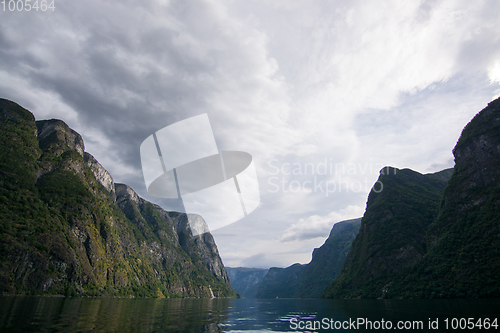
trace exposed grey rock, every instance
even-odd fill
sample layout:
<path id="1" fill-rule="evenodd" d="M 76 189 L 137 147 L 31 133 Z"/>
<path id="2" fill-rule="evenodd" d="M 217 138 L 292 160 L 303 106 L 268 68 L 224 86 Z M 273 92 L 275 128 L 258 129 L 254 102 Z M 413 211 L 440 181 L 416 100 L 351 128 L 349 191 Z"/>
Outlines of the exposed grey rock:
<path id="1" fill-rule="evenodd" d="M 125 200 L 130 200 L 137 204 L 139 204 L 140 200 L 140 198 L 132 188 L 125 184 L 115 183 L 116 202 L 119 203 Z"/>
<path id="2" fill-rule="evenodd" d="M 179 237 L 179 241 L 183 249 L 191 256 L 199 257 L 208 269 L 214 274 L 225 282 L 229 287 L 231 284 L 228 276 L 219 254 L 214 238 L 208 230 L 206 223 L 201 216 L 194 214 L 180 214 L 176 219 L 176 227 Z M 199 233 L 204 230 L 206 230 L 206 232 Z"/>
<path id="3" fill-rule="evenodd" d="M 74 150 L 83 157 L 84 151 L 85 149 L 82 137 L 75 131 L 68 127 L 66 123 L 60 120 L 54 119 L 37 121 L 36 124 L 38 131 L 38 139 L 39 139 L 41 148 L 54 152 L 57 156 L 69 149 Z"/>
<path id="4" fill-rule="evenodd" d="M 115 188 L 114 181 L 112 177 L 108 171 L 89 153 L 85 152 L 83 156 L 89 167 L 93 173 L 97 181 L 110 193 L 114 196 L 115 194 Z"/>
<path id="5" fill-rule="evenodd" d="M 209 232 L 209 229 L 207 224 L 203 218 L 199 215 L 195 214 L 187 214 L 188 222 L 189 223 L 185 223 L 184 219 L 178 219 L 178 222 L 177 227 L 179 231 L 183 231 L 184 229 L 188 230 L 192 237 L 200 235 L 204 235 L 202 234 Z"/>

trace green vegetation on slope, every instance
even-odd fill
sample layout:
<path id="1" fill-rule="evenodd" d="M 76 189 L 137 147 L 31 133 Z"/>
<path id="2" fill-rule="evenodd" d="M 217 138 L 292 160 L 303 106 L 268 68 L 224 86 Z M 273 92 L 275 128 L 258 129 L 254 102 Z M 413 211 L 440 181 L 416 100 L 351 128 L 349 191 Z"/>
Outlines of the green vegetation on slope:
<path id="1" fill-rule="evenodd" d="M 259 286 L 256 294 L 256 298 L 295 298 L 298 290 L 302 282 L 307 266 L 298 263 L 286 268 L 279 268 L 273 267 L 267 272 Z"/>
<path id="2" fill-rule="evenodd" d="M 439 298 L 456 298 L 500 297 L 500 98 L 491 103 L 483 110 L 465 127 L 454 151 L 456 167 L 443 196 L 443 203 L 438 218 L 429 228 L 427 236 L 429 250 L 422 261 L 396 279 L 393 287 L 388 290 L 389 294 L 400 297 Z"/>
<path id="3" fill-rule="evenodd" d="M 385 174 L 379 178 L 385 186 L 379 198 L 371 192 L 360 232 L 353 245 L 341 274 L 325 291 L 322 296 L 329 298 L 375 298 L 379 297 L 402 298 L 467 298 L 500 297 L 500 98 L 488 104 L 464 129 L 458 142 L 453 151 L 455 158 L 455 168 L 444 191 L 436 219 L 431 218 L 436 214 L 435 185 L 398 180 L 398 186 L 386 186 Z M 384 236 L 382 231 L 388 232 L 398 220 L 405 222 L 392 237 Z M 396 259 L 404 258 L 405 249 L 415 251 L 401 264 Z M 434 180 L 445 179 L 448 175 L 443 172 L 433 176 Z M 394 209 L 400 213 L 394 215 Z M 377 251 L 383 251 L 376 257 Z M 387 198 L 386 189 L 390 190 Z"/>
<path id="4" fill-rule="evenodd" d="M 352 243 L 359 231 L 361 223 L 361 218 L 350 220 L 335 223 L 328 238 L 320 248 L 314 250 L 311 261 L 308 265 L 302 282 L 297 292 L 297 297 L 302 298 L 318 298 L 326 287 L 328 286 L 341 271 Z"/>
<path id="5" fill-rule="evenodd" d="M 0 98 L 0 292 L 22 294 L 57 294 L 98 296 L 105 295 L 161 297 L 211 297 L 212 293 L 219 297 L 234 297 L 235 293 L 221 277 L 209 270 L 207 263 L 191 256 L 180 246 L 174 219 L 179 217 L 180 213 L 168 213 L 141 199 L 141 204 L 133 213 L 133 217 L 117 205 L 115 194 L 110 192 L 99 182 L 83 157 L 83 142 L 79 134 L 71 130 L 62 121 L 54 120 L 35 122 L 32 114 L 15 103 Z M 122 207 L 126 208 L 130 200 L 121 197 Z"/>
<path id="6" fill-rule="evenodd" d="M 426 251 L 426 231 L 428 227 L 438 215 L 441 197 L 447 182 L 434 175 L 424 175 L 408 169 L 399 170 L 394 168 L 387 167 L 382 169 L 378 180 L 368 198 L 366 211 L 362 219 L 362 224 L 359 232 L 353 243 L 341 273 L 323 292 L 322 297 L 329 298 L 374 298 L 385 297 L 385 291 L 390 284 L 394 275 L 402 269 L 412 265 L 421 259 Z"/>

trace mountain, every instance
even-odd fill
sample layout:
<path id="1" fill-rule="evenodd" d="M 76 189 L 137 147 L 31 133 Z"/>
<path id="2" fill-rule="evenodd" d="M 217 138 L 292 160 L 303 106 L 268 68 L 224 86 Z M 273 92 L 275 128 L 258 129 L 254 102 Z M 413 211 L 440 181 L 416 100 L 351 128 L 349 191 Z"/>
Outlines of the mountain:
<path id="1" fill-rule="evenodd" d="M 257 291 L 259 285 L 264 277 L 267 273 L 268 269 L 237 267 L 236 268 L 226 267 L 227 272 L 232 286 L 237 293 L 241 296 L 245 298 L 255 298 Z"/>
<path id="2" fill-rule="evenodd" d="M 355 219 L 335 223 L 328 238 L 320 248 L 314 249 L 311 262 L 305 265 L 295 264 L 286 268 L 271 268 L 259 286 L 256 295 L 257 298 L 317 298 L 329 283 L 335 278 L 342 268 L 352 241 L 356 236 L 360 227 L 360 223 L 361 219 Z"/>
<path id="3" fill-rule="evenodd" d="M 0 291 L 9 294 L 55 294 L 101 296 L 194 297 L 235 297 L 211 233 L 193 236 L 185 214 L 165 211 L 158 206 L 142 199 L 127 185 L 115 184 L 111 176 L 92 155 L 86 153 L 81 136 L 60 120 L 36 121 L 31 113 L 15 103 L 4 99 L 0 100 Z M 201 217 L 197 217 L 199 224 L 205 223 Z"/>
<path id="4" fill-rule="evenodd" d="M 442 173 L 434 176 L 434 181 L 427 175 L 414 175 L 414 180 L 393 176 L 392 183 L 390 177 L 382 174 L 379 179 L 384 188 L 381 193 L 371 192 L 368 201 L 360 232 L 354 242 L 341 274 L 326 289 L 321 297 L 332 298 L 455 298 L 500 297 L 500 98 L 489 103 L 487 107 L 477 114 L 464 129 L 454 149 L 455 167 L 442 195 L 437 195 L 441 186 L 437 181 L 445 179 Z"/>
<path id="5" fill-rule="evenodd" d="M 395 280 L 394 287 L 388 290 L 389 296 L 440 298 L 469 298 L 500 297 L 500 98 L 489 103 L 487 107 L 477 114 L 464 129 L 453 151 L 455 159 L 455 170 L 444 193 L 440 212 L 438 218 L 429 228 L 427 234 L 428 252 L 422 260 L 404 275 Z"/>
<path id="6" fill-rule="evenodd" d="M 314 249 L 311 262 L 307 266 L 302 282 L 297 292 L 297 297 L 302 298 L 318 298 L 323 291 L 328 285 L 340 272 L 343 266 L 351 246 L 352 242 L 358 233 L 361 223 L 361 218 L 339 222 L 333 225 L 333 227 L 328 238 L 320 248 Z"/>
<path id="7" fill-rule="evenodd" d="M 359 232 L 353 243 L 340 275 L 330 284 L 323 294 L 323 298 L 332 295 L 351 298 L 362 297 L 378 297 L 380 292 L 391 280 L 393 274 L 415 263 L 422 258 L 426 251 L 426 230 L 438 215 L 441 197 L 447 182 L 439 176 L 451 174 L 451 170 L 445 170 L 438 174 L 424 175 L 409 169 L 399 169 L 386 167 L 381 170 L 380 175 L 368 198 L 366 209 Z"/>
<path id="8" fill-rule="evenodd" d="M 271 267 L 263 279 L 259 286 L 255 298 L 297 298 L 297 292 L 303 280 L 307 266 L 297 263 L 286 268 Z"/>

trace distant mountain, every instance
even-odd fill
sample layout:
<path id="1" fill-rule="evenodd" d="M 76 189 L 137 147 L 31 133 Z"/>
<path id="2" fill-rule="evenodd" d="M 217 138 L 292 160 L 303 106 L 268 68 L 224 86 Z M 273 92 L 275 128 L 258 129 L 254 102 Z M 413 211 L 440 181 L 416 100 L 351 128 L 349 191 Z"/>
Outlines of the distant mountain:
<path id="1" fill-rule="evenodd" d="M 361 223 L 361 218 L 335 223 L 328 238 L 320 248 L 314 249 L 311 262 L 307 266 L 302 282 L 297 292 L 297 297 L 302 298 L 318 298 L 323 291 L 334 278 L 340 273 L 350 249 L 352 242 L 358 233 Z"/>
<path id="2" fill-rule="evenodd" d="M 322 298 L 455 298 L 500 297 L 500 98 L 489 103 L 464 129 L 453 151 L 455 158 L 455 168 L 442 194 L 437 200 L 437 195 L 442 185 L 431 181 L 429 175 L 414 175 L 410 178 L 411 173 L 405 172 L 404 177 L 381 175 L 379 179 L 384 185 L 384 190 L 380 195 L 371 191 L 359 234 L 353 244 L 342 272 L 323 293 Z M 439 182 L 440 174 L 435 180 Z"/>
<path id="3" fill-rule="evenodd" d="M 15 103 L 4 99 L 0 99 L 0 291 L 9 294 L 57 294 L 99 296 L 198 297 L 235 297 L 211 233 L 193 236 L 185 214 L 165 211 L 158 206 L 142 199 L 127 185 L 115 184 L 111 176 L 93 156 L 84 151 L 84 143 L 80 135 L 60 120 L 35 121 L 32 114 Z M 206 223 L 199 216 L 198 223 Z"/>
<path id="4" fill-rule="evenodd" d="M 298 290 L 303 280 L 305 272 L 307 266 L 297 263 L 286 268 L 282 268 L 272 267 L 264 277 L 258 288 L 256 295 L 256 298 L 296 298 Z"/>
<path id="5" fill-rule="evenodd" d="M 286 268 L 271 268 L 260 284 L 256 296 L 258 298 L 317 298 L 325 288 L 336 276 L 342 268 L 353 239 L 355 238 L 360 226 L 361 218 L 335 223 L 328 238 L 320 248 L 314 249 L 311 262 L 305 265 L 295 264 Z"/>
<path id="6" fill-rule="evenodd" d="M 230 267 L 226 267 L 227 272 L 232 286 L 237 293 L 241 296 L 245 298 L 255 298 L 258 286 L 259 286 L 262 280 L 267 273 L 268 269 L 251 268 L 241 267 L 232 268 Z"/>

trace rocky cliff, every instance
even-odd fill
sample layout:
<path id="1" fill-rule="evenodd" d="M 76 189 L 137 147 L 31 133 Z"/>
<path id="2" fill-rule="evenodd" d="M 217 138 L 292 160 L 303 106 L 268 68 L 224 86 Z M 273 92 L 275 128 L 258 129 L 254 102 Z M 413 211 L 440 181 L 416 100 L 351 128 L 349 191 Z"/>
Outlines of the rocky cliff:
<path id="1" fill-rule="evenodd" d="M 256 298 L 317 298 L 334 278 L 339 274 L 351 246 L 353 240 L 359 231 L 361 219 L 354 219 L 335 223 L 328 238 L 320 248 L 314 249 L 310 263 L 304 265 L 296 264 L 286 268 L 271 268 L 264 277 L 257 290 Z"/>
<path id="2" fill-rule="evenodd" d="M 59 120 L 35 121 L 32 114 L 15 103 L 0 98 L 0 288 L 3 293 L 26 294 L 59 294 L 100 296 L 104 295 L 168 297 L 235 297 L 211 233 L 193 236 L 184 213 L 166 212 L 158 206 L 143 200 L 127 185 L 115 184 L 112 177 L 92 155 L 86 153 L 81 136 Z M 200 228 L 204 225 L 203 218 L 199 217 Z"/>

